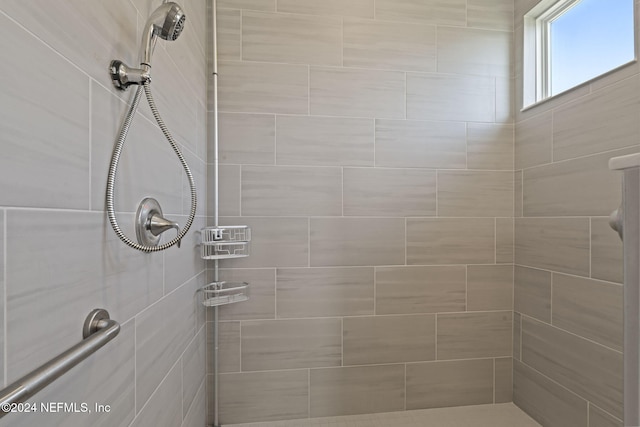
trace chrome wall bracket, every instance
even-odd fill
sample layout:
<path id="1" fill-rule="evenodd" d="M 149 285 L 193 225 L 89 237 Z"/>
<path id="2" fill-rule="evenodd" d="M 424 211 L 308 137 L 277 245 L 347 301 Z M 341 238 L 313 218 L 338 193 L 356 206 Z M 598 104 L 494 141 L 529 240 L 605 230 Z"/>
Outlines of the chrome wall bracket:
<path id="1" fill-rule="evenodd" d="M 144 198 L 141 202 L 138 208 L 136 216 L 136 235 L 139 244 L 146 246 L 158 246 L 162 233 L 170 229 L 175 229 L 179 233 L 179 223 L 170 221 L 163 217 L 162 210 L 158 201 L 152 198 Z M 180 247 L 180 241 L 176 244 Z"/>
<path id="2" fill-rule="evenodd" d="M 143 85 L 147 82 L 151 82 L 150 70 L 150 66 L 142 63 L 141 68 L 133 68 L 128 66 L 119 60 L 112 60 L 110 64 L 109 70 L 112 82 L 117 89 L 125 91 L 131 85 Z"/>

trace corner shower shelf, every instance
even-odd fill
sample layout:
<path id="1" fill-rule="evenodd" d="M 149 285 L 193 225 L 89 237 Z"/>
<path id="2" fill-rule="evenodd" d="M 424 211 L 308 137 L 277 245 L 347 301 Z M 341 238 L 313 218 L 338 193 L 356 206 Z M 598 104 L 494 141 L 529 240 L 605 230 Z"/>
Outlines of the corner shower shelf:
<path id="1" fill-rule="evenodd" d="M 213 282 L 201 288 L 202 294 L 202 304 L 207 307 L 212 307 L 245 301 L 249 299 L 249 284 L 245 282 L 238 282 L 234 283 L 221 281 L 219 282 Z"/>
<path id="2" fill-rule="evenodd" d="M 201 257 L 206 260 L 213 260 L 239 258 L 248 256 L 249 252 L 251 236 L 251 229 L 247 226 L 219 226 L 217 227 L 207 227 L 202 230 L 202 252 Z"/>

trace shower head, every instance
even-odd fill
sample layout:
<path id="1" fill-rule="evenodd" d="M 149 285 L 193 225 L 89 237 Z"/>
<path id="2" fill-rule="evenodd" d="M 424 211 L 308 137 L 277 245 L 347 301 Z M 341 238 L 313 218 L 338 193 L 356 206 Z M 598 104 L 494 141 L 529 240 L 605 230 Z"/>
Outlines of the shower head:
<path id="1" fill-rule="evenodd" d="M 177 39 L 180 35 L 184 27 L 186 17 L 182 9 L 177 3 L 171 2 L 166 2 L 159 7 L 151 14 L 146 23 L 143 34 L 140 56 L 141 64 L 151 67 L 151 58 L 155 45 L 158 36 L 165 40 L 172 41 Z"/>

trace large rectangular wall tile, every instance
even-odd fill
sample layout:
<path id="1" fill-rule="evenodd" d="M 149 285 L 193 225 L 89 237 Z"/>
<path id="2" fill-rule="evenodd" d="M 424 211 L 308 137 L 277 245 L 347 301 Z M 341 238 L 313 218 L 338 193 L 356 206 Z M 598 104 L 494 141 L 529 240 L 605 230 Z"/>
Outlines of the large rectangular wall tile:
<path id="1" fill-rule="evenodd" d="M 404 219 L 398 218 L 311 218 L 310 243 L 310 258 L 311 266 L 342 266 L 391 265 L 404 264 L 405 256 L 404 252 L 405 240 L 404 236 L 405 226 Z"/>
<path id="2" fill-rule="evenodd" d="M 469 27 L 490 29 L 494 30 L 513 31 L 514 23 L 514 2 L 507 0 L 467 0 L 467 24 Z"/>
<path id="3" fill-rule="evenodd" d="M 545 324 L 523 317 L 522 328 L 522 361 L 548 377 L 609 412 L 618 417 L 622 417 L 623 384 L 622 371 L 622 353 L 601 346 L 595 343 Z"/>
<path id="4" fill-rule="evenodd" d="M 463 76 L 439 74 L 427 74 L 407 73 L 407 118 L 414 120 L 432 120 L 482 122 L 494 122 L 496 105 L 495 93 L 496 87 L 494 78 L 482 76 Z"/>
<path id="5" fill-rule="evenodd" d="M 163 293 L 162 254 L 151 255 L 132 251 L 121 243 L 110 227 L 104 213 L 38 210 L 7 210 L 6 214 L 6 266 L 6 342 L 11 343 L 7 353 L 8 381 L 12 381 L 78 342 L 77 328 L 92 307 L 108 307 L 111 316 L 124 322 L 160 298 Z M 50 309 L 43 311 L 40 305 L 34 303 L 34 296 L 50 305 Z M 133 221 L 133 216 L 120 215 L 125 222 Z M 35 269 L 34 260 L 39 260 Z"/>
<path id="6" fill-rule="evenodd" d="M 511 356 L 512 345 L 511 341 L 512 335 L 512 312 L 503 311 L 499 312 L 487 312 L 444 314 L 439 314 L 437 318 L 437 360 Z"/>
<path id="7" fill-rule="evenodd" d="M 436 216 L 436 172 L 412 169 L 344 168 L 344 194 L 343 199 L 345 216 L 389 216 L 393 217 L 430 216 Z"/>
<path id="8" fill-rule="evenodd" d="M 517 312 L 514 312 L 513 340 L 513 358 L 516 360 L 521 360 L 521 314 Z"/>
<path id="9" fill-rule="evenodd" d="M 276 62 L 294 64 L 341 65 L 342 59 L 342 22 L 340 18 L 306 16 L 302 15 L 250 12 L 242 12 L 242 59 L 248 61 Z"/>
<path id="10" fill-rule="evenodd" d="M 486 264 L 495 262 L 495 222 L 493 218 L 473 218 L 469 219 L 459 218 L 437 218 L 432 219 L 407 219 L 407 264 Z"/>
<path id="11" fill-rule="evenodd" d="M 219 107 L 221 112 L 273 113 L 288 114 L 308 114 L 308 66 L 259 63 L 227 62 L 219 62 Z"/>
<path id="12" fill-rule="evenodd" d="M 513 398 L 513 360 L 510 356 L 509 358 L 499 358 L 495 359 L 495 403 L 501 403 L 512 402 Z"/>
<path id="13" fill-rule="evenodd" d="M 399 314 L 449 312 L 464 311 L 466 300 L 466 270 L 464 266 L 436 266 L 426 267 L 411 266 L 407 267 L 380 267 L 376 269 L 376 314 Z"/>
<path id="14" fill-rule="evenodd" d="M 477 265 L 477 266 L 467 266 L 467 310 L 471 311 L 500 310 L 513 310 L 513 297 L 514 269 L 512 265 Z"/>
<path id="15" fill-rule="evenodd" d="M 29 31 L 34 37 L 21 30 L 3 16 L 2 25 L 11 37 L 5 37 L 3 42 L 13 46 L 0 45 L 7 61 L 5 65 L 10 69 L 12 63 L 22 63 L 26 70 L 13 78 L 18 79 L 26 78 L 32 89 L 22 95 L 39 94 L 41 99 L 32 106 L 39 105 L 44 99 L 61 89 L 62 95 L 54 95 L 58 103 L 65 102 L 65 106 L 52 106 L 48 114 L 36 116 L 41 120 L 56 114 L 69 114 L 68 118 L 49 126 L 41 121 L 37 129 L 63 130 L 58 126 L 64 122 L 68 125 L 89 112 L 73 100 L 77 93 L 86 91 L 86 85 L 80 82 L 88 75 L 105 87 L 111 87 L 110 77 L 105 68 L 113 58 L 119 58 L 129 64 L 135 64 L 137 51 L 131 46 L 136 46 L 140 39 L 136 33 L 138 13 L 131 1 L 117 0 L 106 3 L 93 3 L 81 1 L 70 1 L 53 8 L 51 4 L 26 3 L 18 0 L 3 1 L 2 11 Z M 40 64 L 48 64 L 51 74 L 32 76 L 28 73 L 38 70 L 29 63 L 33 60 Z M 18 105 L 6 98 L 3 91 L 2 98 L 9 101 L 2 106 L 13 106 L 15 112 L 19 111 Z M 11 58 L 15 49 L 22 50 L 25 54 L 18 60 Z M 48 52 L 36 52 L 32 42 L 39 44 Z M 2 90 L 18 89 L 20 80 L 14 80 L 14 84 Z M 70 143 L 69 136 L 51 139 Z M 59 75 L 70 75 L 68 80 L 60 81 Z M 65 63 L 65 71 L 56 69 L 60 63 Z M 70 147 L 63 144 L 58 149 L 68 148 L 73 153 Z M 49 48 L 35 38 L 46 41 Z M 45 84 L 45 88 L 37 89 L 39 84 Z M 5 122 L 19 125 L 15 120 Z M 191 48 L 183 45 L 182 49 L 187 50 Z M 69 37 L 71 31 L 76 37 Z M 3 110 L 3 117 L 9 118 Z M 159 58 L 156 53 L 156 66 Z M 80 110 L 73 113 L 75 107 Z M 111 33 L 111 37 L 104 36 Z M 27 125 L 27 129 L 34 128 Z"/>
<path id="16" fill-rule="evenodd" d="M 2 86 L 0 90 L 0 115 L 4 118 L 0 123 L 0 143 L 3 148 L 3 154 L 0 158 L 0 181 L 9 184 L 4 186 L 0 196 L 0 205 L 9 206 L 85 209 L 89 207 L 90 148 L 89 139 L 90 86 L 87 77 L 56 52 L 2 15 L 0 23 L 12 37 L 3 37 L 0 41 L 0 49 L 6 59 L 0 69 L 2 75 L 12 75 L 16 63 L 24 64 L 24 71 L 15 75 L 12 84 Z M 40 73 L 38 64 L 47 64 L 48 74 Z M 57 77 L 63 75 L 69 78 L 62 81 Z M 38 125 L 33 126 L 35 117 Z"/>
<path id="17" fill-rule="evenodd" d="M 197 397 L 198 390 L 204 385 L 204 380 L 207 370 L 207 359 L 206 354 L 207 344 L 205 328 L 201 328 L 194 338 L 185 350 L 181 359 L 182 383 L 182 397 L 183 401 L 182 406 L 184 416 L 186 416 L 189 409 Z"/>
<path id="18" fill-rule="evenodd" d="M 344 365 L 355 365 L 378 364 L 435 360 L 435 315 L 404 315 L 402 316 L 385 316 L 355 317 L 343 319 L 343 327 Z"/>
<path id="19" fill-rule="evenodd" d="M 237 61 L 241 60 L 241 11 L 233 9 L 226 9 L 218 7 L 217 12 L 217 38 L 218 60 L 230 60 Z"/>
<path id="20" fill-rule="evenodd" d="M 308 234 L 308 218 L 292 218 L 226 217 L 221 219 L 221 225 L 249 225 L 252 229 L 251 256 L 244 258 L 225 260 L 221 262 L 221 267 L 238 268 L 246 267 L 250 268 L 259 267 L 293 267 L 308 266 L 308 247 L 309 243 Z"/>
<path id="21" fill-rule="evenodd" d="M 609 414 L 592 404 L 589 404 L 589 427 L 624 427 L 623 421 L 615 418 Z"/>
<path id="22" fill-rule="evenodd" d="M 136 319 L 136 401 L 140 407 L 149 399 L 159 383 L 178 359 L 187 345 L 193 338 L 195 334 L 195 319 L 193 314 L 188 312 L 195 310 L 194 298 L 195 290 L 191 283 L 187 283 L 147 310 L 142 312 Z"/>
<path id="23" fill-rule="evenodd" d="M 467 126 L 468 140 L 468 169 L 499 170 L 513 170 L 514 160 L 514 126 L 511 124 L 496 124 L 470 123 Z"/>
<path id="24" fill-rule="evenodd" d="M 466 131 L 464 123 L 455 123 L 389 120 L 376 120 L 376 140 L 375 144 L 376 156 L 376 166 L 393 167 L 404 167 L 462 169 L 466 168 L 467 156 Z"/>
<path id="25" fill-rule="evenodd" d="M 587 426 L 587 402 L 567 389 L 550 380 L 525 364 L 514 360 L 514 403 L 542 425 L 550 427 Z"/>
<path id="26" fill-rule="evenodd" d="M 389 69 L 395 70 L 431 72 L 436 71 L 436 30 L 434 26 L 356 19 L 344 19 L 344 66 L 349 67 Z"/>
<path id="27" fill-rule="evenodd" d="M 526 120 L 517 122 L 515 126 L 515 168 L 520 169 L 550 163 L 552 159 L 552 112 L 546 112 Z"/>
<path id="28" fill-rule="evenodd" d="M 406 410 L 484 404 L 493 403 L 494 372 L 492 359 L 417 363 L 407 364 L 406 374 L 407 380 L 406 389 L 407 397 Z"/>
<path id="29" fill-rule="evenodd" d="M 616 152 L 570 160 L 532 168 L 524 171 L 523 189 L 524 193 L 524 216 L 606 216 L 620 204 L 621 198 L 621 175 L 608 169 L 608 160 L 618 155 L 630 154 L 638 150 L 622 150 Z"/>
<path id="30" fill-rule="evenodd" d="M 513 215 L 513 174 L 509 172 L 469 171 L 438 171 L 438 215 L 456 217 L 508 217 Z"/>
<path id="31" fill-rule="evenodd" d="M 275 164 L 275 116 L 268 114 L 251 114 L 219 113 L 219 163 L 240 164 Z M 214 163 L 215 154 L 212 150 L 209 154 L 209 163 Z M 209 149 L 214 149 L 210 144 Z"/>
<path id="32" fill-rule="evenodd" d="M 247 423 L 251 422 L 307 418 L 308 414 L 309 389 L 308 370 L 288 370 L 284 371 L 220 374 L 219 378 L 220 384 L 220 410 L 219 419 L 222 424 Z"/>
<path id="33" fill-rule="evenodd" d="M 241 329 L 242 367 L 243 371 L 254 371 L 319 367 L 340 366 L 342 359 L 342 332 L 341 319 L 311 319 L 248 321 L 242 322 Z"/>
<path id="34" fill-rule="evenodd" d="M 585 278 L 553 273 L 553 292 L 552 297 L 553 325 L 622 352 L 623 340 L 623 286 Z"/>
<path id="35" fill-rule="evenodd" d="M 245 282 L 249 283 L 250 287 L 250 299 L 240 304 L 229 304 L 219 308 L 220 319 L 225 320 L 241 320 L 264 319 L 275 319 L 275 269 L 219 269 L 219 276 L 220 280 L 232 283 Z"/>
<path id="36" fill-rule="evenodd" d="M 325 15 L 351 16 L 355 17 L 370 18 L 374 18 L 374 6 L 375 0 L 327 0 L 320 2 L 313 0 L 279 0 L 277 3 L 278 12 L 298 13 L 302 14 Z"/>
<path id="37" fill-rule="evenodd" d="M 277 143 L 276 162 L 280 165 L 342 166 L 373 166 L 374 160 L 374 122 L 370 119 L 292 116 L 278 116 L 276 124 L 277 136 Z"/>
<path id="38" fill-rule="evenodd" d="M 589 272 L 589 218 L 517 218 L 515 229 L 515 258 L 516 264 L 587 276 Z"/>
<path id="39" fill-rule="evenodd" d="M 496 263 L 500 263 L 513 264 L 514 260 L 514 218 L 496 218 Z"/>
<path id="40" fill-rule="evenodd" d="M 591 274 L 593 278 L 619 283 L 623 283 L 623 247 L 622 242 L 617 233 L 613 231 L 609 225 L 609 217 L 604 218 L 591 218 Z"/>
<path id="41" fill-rule="evenodd" d="M 500 31 L 455 27 L 438 27 L 438 45 L 437 49 L 438 61 L 438 72 L 443 73 L 503 77 L 510 77 L 512 73 L 511 68 L 512 33 Z"/>
<path id="42" fill-rule="evenodd" d="M 405 73 L 392 71 L 358 70 L 338 68 L 327 68 L 311 67 L 310 74 L 310 114 L 316 115 L 343 116 L 400 119 L 405 118 Z"/>
<path id="43" fill-rule="evenodd" d="M 4 251 L 5 245 L 5 236 L 4 232 L 5 228 L 5 211 L 0 211 L 0 283 L 0 291 L 4 295 L 6 295 L 5 285 L 6 287 L 5 279 L 5 263 L 4 265 L 5 255 Z M 5 347 L 5 333 L 0 333 L 0 362 L 1 366 L 4 366 L 5 356 L 4 345 Z M 2 319 L 6 319 L 5 314 L 6 308 L 4 298 L 0 303 L 0 315 Z M 4 369 L 0 374 L 0 383 L 4 385 Z"/>
<path id="44" fill-rule="evenodd" d="M 87 402 L 92 411 L 83 413 L 70 411 L 54 413 L 42 411 L 19 414 L 9 414 L 0 424 L 4 427 L 31 427 L 35 425 L 48 426 L 74 426 L 129 427 L 136 414 L 135 401 L 135 387 L 133 379 L 135 370 L 135 347 L 134 320 L 121 324 L 121 329 L 116 339 L 75 367 L 31 398 L 28 402 L 36 405 L 40 409 L 40 403 L 58 402 Z M 181 417 L 180 408 L 181 404 L 180 385 L 178 384 L 172 397 L 173 400 L 165 402 L 167 406 L 172 405 L 176 412 L 172 417 Z M 93 403 L 110 404 L 110 411 L 99 413 L 93 411 Z M 52 358 L 56 353 L 45 353 L 45 358 Z M 75 335 L 76 343 L 81 338 Z"/>
<path id="45" fill-rule="evenodd" d="M 276 11 L 276 0 L 218 0 L 218 8 L 234 8 L 251 10 L 272 11 Z"/>
<path id="46" fill-rule="evenodd" d="M 638 143 L 637 136 L 640 132 L 640 123 L 637 119 L 640 112 L 640 79 L 637 75 L 628 79 L 592 93 L 580 99 L 559 107 L 553 113 L 554 160 L 566 159 L 634 145 Z"/>
<path id="47" fill-rule="evenodd" d="M 228 216 L 240 216 L 240 211 L 241 174 L 241 165 L 218 165 L 218 203 L 219 215 Z M 207 197 L 207 214 L 213 216 L 216 199 L 213 197 Z M 207 168 L 208 176 L 213 177 L 215 164 L 209 164 Z"/>
<path id="48" fill-rule="evenodd" d="M 219 338 L 218 342 L 219 348 L 219 357 L 218 368 L 220 373 L 237 372 L 241 371 L 241 364 L 240 351 L 241 347 L 240 336 L 240 322 L 219 322 Z M 214 344 L 213 335 L 214 322 L 207 322 L 207 345 L 209 357 L 207 357 L 207 373 L 214 373 L 213 361 L 214 362 L 211 352 Z"/>
<path id="49" fill-rule="evenodd" d="M 528 268 L 520 266 L 515 266 L 514 287 L 514 311 L 530 316 L 549 323 L 551 322 L 551 272 Z"/>
<path id="50" fill-rule="evenodd" d="M 405 388 L 404 379 L 404 365 L 382 365 L 367 367 L 350 367 L 319 369 L 312 369 L 310 373 L 310 417 L 319 417 L 384 412 L 399 411 L 404 409 Z"/>
<path id="51" fill-rule="evenodd" d="M 144 119 L 140 113 L 135 116 L 128 133 L 127 142 L 123 148 L 118 169 L 118 174 L 114 187 L 114 204 L 117 212 L 135 212 L 143 198 L 152 196 L 158 200 L 162 200 L 163 213 L 182 213 L 182 178 L 184 174 L 169 144 L 158 144 L 165 139 L 159 127 Z M 118 137 L 120 130 L 122 117 L 128 105 L 99 85 L 93 82 L 91 100 L 91 204 L 92 209 L 103 212 L 106 210 L 105 191 L 109 169 L 109 160 L 112 155 L 115 141 Z M 195 166 L 192 160 L 191 165 Z"/>
<path id="52" fill-rule="evenodd" d="M 515 188 L 514 193 L 514 214 L 515 218 L 523 216 L 523 189 L 522 185 L 523 171 L 516 171 L 514 174 L 514 184 Z"/>
<path id="53" fill-rule="evenodd" d="M 370 267 L 357 267 L 353 268 L 325 268 L 277 269 L 277 305 L 276 309 L 278 318 L 328 317 L 335 316 L 353 316 L 374 314 L 374 269 Z"/>
<path id="54" fill-rule="evenodd" d="M 452 0 L 448 1 L 436 0 L 378 0 L 375 2 L 376 10 L 376 18 L 381 20 L 396 21 L 448 25 L 466 25 L 466 5 L 464 1 L 460 0 Z"/>
<path id="55" fill-rule="evenodd" d="M 312 215 L 329 216 L 337 216 L 342 214 L 342 172 L 340 168 L 320 167 L 261 166 L 242 166 L 241 193 L 241 206 L 243 215 L 254 216 L 308 216 Z"/>

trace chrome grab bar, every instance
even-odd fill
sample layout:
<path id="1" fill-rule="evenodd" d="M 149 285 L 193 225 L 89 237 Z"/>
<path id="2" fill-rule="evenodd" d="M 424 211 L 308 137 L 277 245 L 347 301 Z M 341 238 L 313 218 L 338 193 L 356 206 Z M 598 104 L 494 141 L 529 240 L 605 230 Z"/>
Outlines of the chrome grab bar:
<path id="1" fill-rule="evenodd" d="M 66 351 L 19 379 L 0 391 L 0 419 L 7 414 L 4 409 L 6 404 L 20 403 L 27 400 L 99 349 L 118 335 L 120 328 L 119 323 L 109 318 L 109 313 L 103 309 L 95 309 L 86 318 L 83 329 L 83 340 Z"/>

